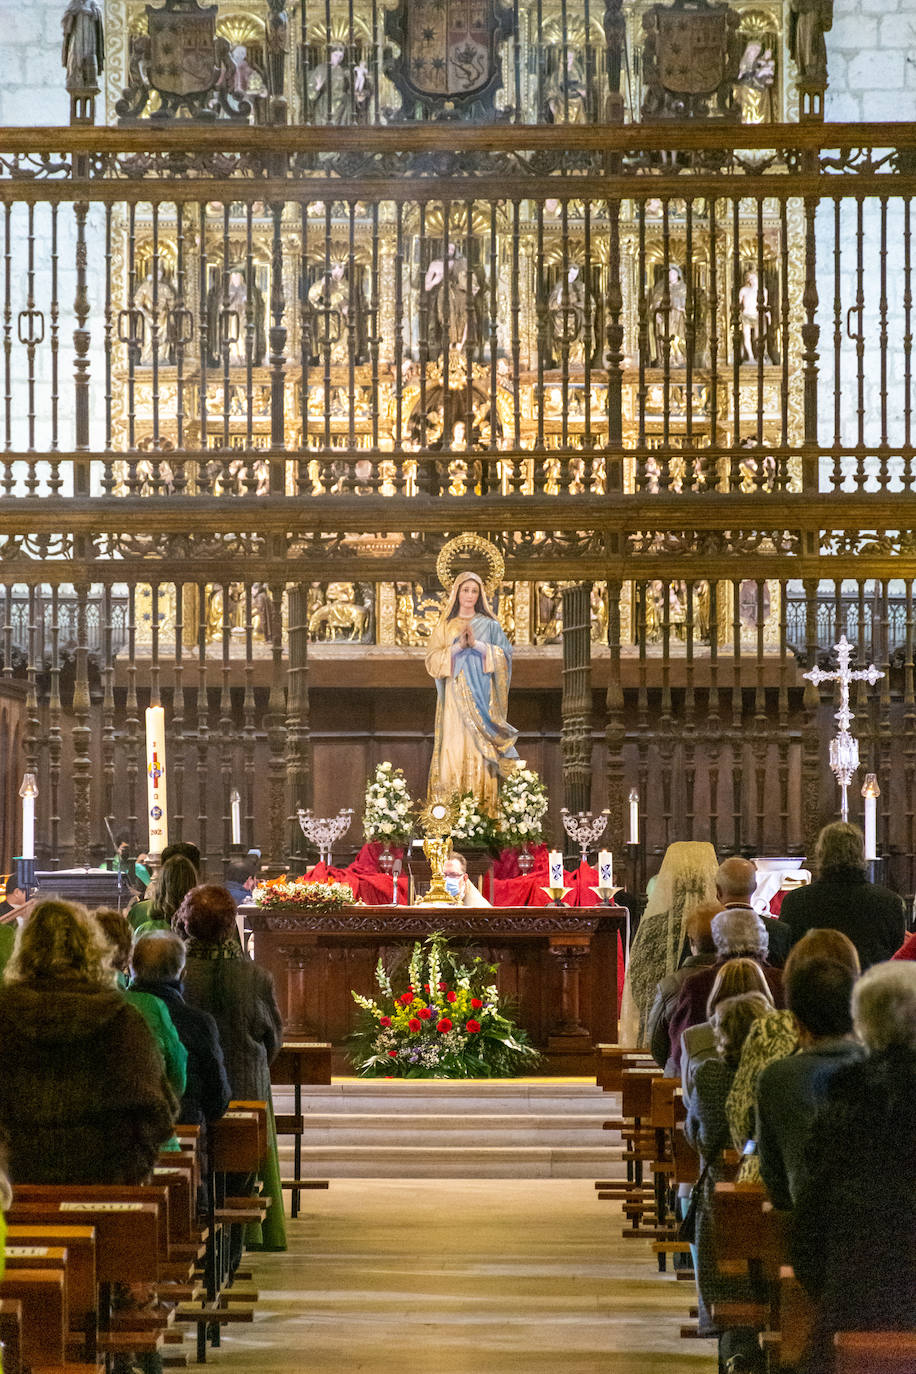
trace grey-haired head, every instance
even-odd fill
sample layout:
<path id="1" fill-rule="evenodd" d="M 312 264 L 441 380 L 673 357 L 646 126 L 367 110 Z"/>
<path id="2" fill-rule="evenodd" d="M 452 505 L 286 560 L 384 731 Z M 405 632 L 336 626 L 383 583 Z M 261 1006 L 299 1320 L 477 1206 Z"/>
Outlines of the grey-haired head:
<path id="1" fill-rule="evenodd" d="M 713 919 L 711 928 L 718 958 L 744 956 L 765 960 L 768 954 L 769 940 L 763 921 L 750 907 L 732 907 L 718 913 Z"/>

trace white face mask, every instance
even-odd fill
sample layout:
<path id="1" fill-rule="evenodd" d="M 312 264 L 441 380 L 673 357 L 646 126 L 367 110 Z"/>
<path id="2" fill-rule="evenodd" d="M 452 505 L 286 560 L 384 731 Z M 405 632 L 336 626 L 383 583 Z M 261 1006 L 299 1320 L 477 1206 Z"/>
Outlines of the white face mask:
<path id="1" fill-rule="evenodd" d="M 451 895 L 455 897 L 460 896 L 461 886 L 461 878 L 453 876 L 446 876 L 444 880 L 445 889 Z"/>

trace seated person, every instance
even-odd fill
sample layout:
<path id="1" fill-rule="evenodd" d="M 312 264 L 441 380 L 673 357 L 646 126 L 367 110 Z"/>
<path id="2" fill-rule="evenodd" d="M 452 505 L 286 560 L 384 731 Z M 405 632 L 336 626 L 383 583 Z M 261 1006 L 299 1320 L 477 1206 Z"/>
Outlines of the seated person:
<path id="1" fill-rule="evenodd" d="M 462 854 L 453 851 L 443 866 L 446 890 L 459 899 L 459 903 L 467 907 L 490 907 L 491 903 L 487 901 L 468 877 L 466 860 Z"/>
<path id="2" fill-rule="evenodd" d="M 661 980 L 648 1016 L 647 1033 L 651 1053 L 659 1067 L 666 1067 L 670 1054 L 669 1020 L 682 984 L 695 970 L 716 963 L 716 951 L 711 932 L 711 921 L 720 909 L 718 901 L 699 905 L 686 920 L 685 929 L 690 951 L 679 968 Z"/>
<path id="3" fill-rule="evenodd" d="M 806 1155 L 806 1175 L 796 1199 L 790 1255 L 797 1276 L 817 1306 L 816 1326 L 806 1370 L 816 1374 L 833 1369 L 832 1338 L 835 1331 L 911 1330 L 916 1309 L 916 985 L 916 967 L 910 962 L 887 962 L 872 967 L 856 982 L 852 999 L 853 1025 L 867 1055 L 838 1069 L 828 1084 L 826 1103 L 814 1122 Z"/>
<path id="4" fill-rule="evenodd" d="M 753 992 L 761 994 L 772 1009 L 773 1003 L 772 994 L 757 962 L 749 958 L 730 959 L 720 966 L 706 1005 L 706 1020 L 689 1027 L 683 1033 L 681 1049 L 681 1073 L 683 1096 L 686 1101 L 692 1091 L 699 1063 L 717 1054 L 713 1021 L 715 1009 L 723 1000 Z M 666 1076 L 675 1078 L 676 1074 L 666 1070 Z"/>
<path id="5" fill-rule="evenodd" d="M 159 999 L 129 988 L 127 976 L 132 940 L 132 934 L 127 917 L 111 908 L 98 908 L 93 915 L 109 948 L 109 963 L 116 985 L 128 1002 L 139 1011 L 153 1036 L 161 1054 L 169 1083 L 177 1098 L 181 1098 L 186 1086 L 187 1055 L 174 1024 L 165 1006 Z"/>
<path id="6" fill-rule="evenodd" d="M 207 1011 L 186 1005 L 183 997 L 182 978 L 185 966 L 185 945 L 175 933 L 154 931 L 137 939 L 130 956 L 131 992 L 156 998 L 163 1004 L 187 1053 L 187 1079 L 180 1110 L 181 1122 L 201 1126 L 200 1145 L 202 1156 L 206 1161 L 206 1125 L 224 1115 L 231 1097 L 216 1021 Z"/>
<path id="7" fill-rule="evenodd" d="M 228 864 L 224 884 L 235 900 L 238 906 L 251 901 L 251 894 L 256 884 L 256 867 L 247 856 L 241 859 L 234 860 Z"/>
<path id="8" fill-rule="evenodd" d="M 191 861 L 183 855 L 172 855 L 163 865 L 150 887 L 148 899 L 134 905 L 129 912 L 129 920 L 135 934 L 145 934 L 154 929 L 168 930 L 172 928 L 172 920 L 185 896 L 199 882 L 197 870 Z"/>
<path id="9" fill-rule="evenodd" d="M 161 1056 L 142 1017 L 113 984 L 109 948 L 97 923 L 77 904 L 51 899 L 38 902 L 17 936 L 16 948 L 0 985 L 0 1126 L 9 1139 L 11 1178 L 15 1181 L 46 1184 L 91 1183 L 140 1183 L 148 1176 L 160 1147 L 169 1137 L 177 1103 L 165 1079 Z"/>
<path id="10" fill-rule="evenodd" d="M 760 1174 L 776 1208 L 791 1210 L 803 1176 L 805 1149 L 814 1118 L 824 1100 L 831 1077 L 841 1067 L 864 1053 L 853 1035 L 851 1005 L 855 976 L 851 969 L 827 957 L 790 964 L 785 981 L 787 1007 L 795 1019 L 800 1051 L 767 1065 L 758 1076 L 756 1099 L 756 1140 Z"/>
<path id="11" fill-rule="evenodd" d="M 800 1048 L 797 1020 L 789 1010 L 782 1008 L 773 1010 L 753 1027 L 742 1050 L 741 1062 L 726 1105 L 732 1132 L 732 1146 L 743 1154 L 747 1142 L 753 1138 L 756 1127 L 756 1099 L 758 1079 L 764 1067 L 797 1053 Z M 811 930 L 791 950 L 785 969 L 786 977 L 804 963 L 821 958 L 831 959 L 849 969 L 854 978 L 859 976 L 860 968 L 857 953 L 849 938 L 834 929 Z M 758 1154 L 754 1152 L 743 1155 L 738 1177 L 740 1181 L 760 1181 Z"/>
<path id="12" fill-rule="evenodd" d="M 783 1006 L 781 971 L 771 967 L 767 961 L 769 939 L 762 920 L 750 908 L 742 907 L 720 911 L 710 924 L 717 955 L 716 962 L 691 974 L 682 985 L 670 1017 L 670 1032 L 672 1076 L 679 1075 L 682 1037 L 685 1029 L 705 1019 L 707 1001 L 719 969 L 727 960 L 739 957 L 753 958 L 759 965 L 777 1006 Z"/>
<path id="13" fill-rule="evenodd" d="M 0 920 L 11 920 L 14 925 L 21 909 L 25 904 L 27 900 L 26 892 L 18 886 L 6 889 L 4 900 L 0 904 Z"/>

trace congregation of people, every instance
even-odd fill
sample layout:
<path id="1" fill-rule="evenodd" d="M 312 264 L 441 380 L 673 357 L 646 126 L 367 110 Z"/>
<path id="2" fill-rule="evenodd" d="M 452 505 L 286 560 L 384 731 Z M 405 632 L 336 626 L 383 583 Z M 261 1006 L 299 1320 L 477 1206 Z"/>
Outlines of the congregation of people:
<path id="1" fill-rule="evenodd" d="M 916 935 L 907 936 L 904 904 L 895 893 L 867 881 L 863 833 L 848 823 L 825 826 L 816 845 L 813 882 L 784 894 L 778 919 L 753 909 L 756 875 L 753 862 L 736 856 L 718 864 L 711 844 L 677 843 L 669 846 L 633 942 L 621 1013 L 620 1043 L 646 1047 L 664 1075 L 680 1079 L 686 1113 L 684 1134 L 699 1156 L 696 1192 L 682 1185 L 679 1209 L 693 1218 L 691 1253 L 697 1288 L 698 1335 L 718 1338 L 720 1374 L 765 1369 L 756 1329 L 716 1322 L 716 1309 L 754 1300 L 754 1282 L 717 1261 L 727 1239 L 716 1233 L 715 1184 L 736 1178 L 727 1152 L 740 1154 L 738 1181 L 761 1181 L 774 1208 L 789 1215 L 789 1260 L 813 1303 L 815 1316 L 804 1364 L 805 1374 L 825 1374 L 833 1368 L 833 1334 L 840 1331 L 912 1330 L 916 1298 Z"/>
<path id="2" fill-rule="evenodd" d="M 9 936 L 0 947 L 0 1144 L 14 1196 L 17 1185 L 137 1185 L 148 1180 L 161 1150 L 177 1149 L 175 1125 L 198 1127 L 202 1184 L 198 1198 L 199 1214 L 206 1215 L 207 1128 L 226 1113 L 231 1101 L 270 1102 L 270 1065 L 282 1045 L 282 1024 L 271 977 L 245 954 L 236 897 L 228 885 L 200 882 L 198 847 L 186 842 L 168 847 L 144 899 L 126 913 L 106 908 L 91 912 L 75 902 L 41 897 L 19 905 L 19 917 L 0 926 Z M 274 1129 L 260 1190 L 272 1202 L 261 1225 L 232 1226 L 233 1263 L 237 1265 L 243 1248 L 284 1249 L 286 1236 Z M 253 887 L 255 869 L 247 862 L 236 864 L 230 877 L 241 899 Z"/>

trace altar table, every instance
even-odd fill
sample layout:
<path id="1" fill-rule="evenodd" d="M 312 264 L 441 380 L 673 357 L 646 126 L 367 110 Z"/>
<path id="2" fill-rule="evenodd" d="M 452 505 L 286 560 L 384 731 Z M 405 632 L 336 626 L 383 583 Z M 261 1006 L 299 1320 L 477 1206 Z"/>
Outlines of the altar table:
<path id="1" fill-rule="evenodd" d="M 345 1040 L 355 1027 L 360 1012 L 350 991 L 370 997 L 379 995 L 373 972 L 380 956 L 389 970 L 400 955 L 405 963 L 414 942 L 440 930 L 456 949 L 496 965 L 500 996 L 509 1002 L 514 1016 L 544 1055 L 543 1072 L 550 1074 L 593 1075 L 595 1045 L 616 1042 L 618 934 L 627 915 L 622 908 L 504 908 L 355 906 L 328 913 L 292 906 L 271 909 L 247 905 L 241 909 L 253 933 L 253 958 L 273 975 L 287 1038 L 328 1041 L 333 1045 L 334 1073 L 349 1072 Z"/>

